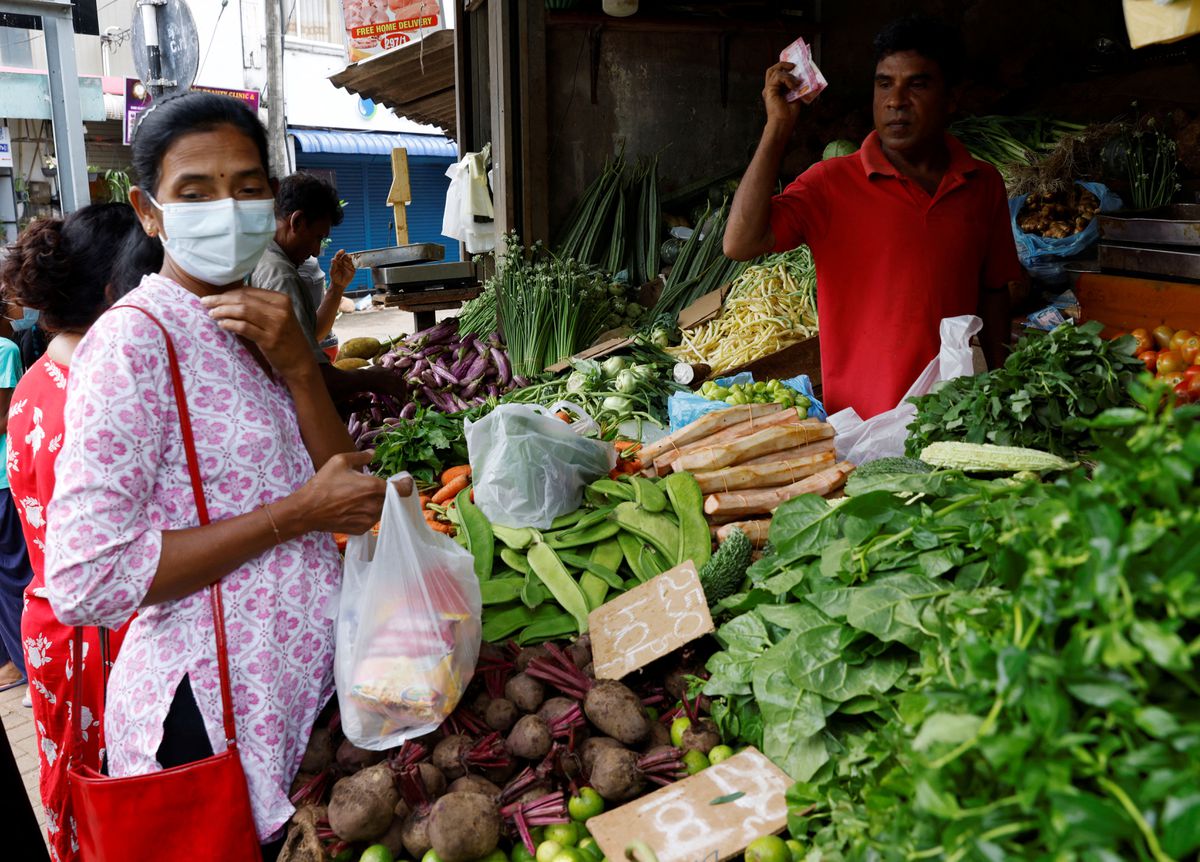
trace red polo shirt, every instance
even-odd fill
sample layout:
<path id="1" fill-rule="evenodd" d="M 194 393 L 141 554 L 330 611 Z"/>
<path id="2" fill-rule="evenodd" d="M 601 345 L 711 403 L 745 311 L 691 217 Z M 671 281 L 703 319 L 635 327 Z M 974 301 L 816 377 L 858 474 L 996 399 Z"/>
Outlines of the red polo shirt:
<path id="1" fill-rule="evenodd" d="M 999 289 L 1021 277 L 1003 182 L 996 169 L 972 157 L 961 143 L 947 135 L 951 164 L 932 198 L 918 183 L 900 174 L 884 155 L 878 135 L 872 131 L 858 153 L 815 163 L 772 200 L 770 220 L 778 251 L 790 250 L 803 243 L 810 245 L 816 264 L 824 400 L 830 413 L 852 405 L 864 419 L 894 407 L 940 348 L 939 323 L 942 318 L 977 313 L 981 290 Z"/>

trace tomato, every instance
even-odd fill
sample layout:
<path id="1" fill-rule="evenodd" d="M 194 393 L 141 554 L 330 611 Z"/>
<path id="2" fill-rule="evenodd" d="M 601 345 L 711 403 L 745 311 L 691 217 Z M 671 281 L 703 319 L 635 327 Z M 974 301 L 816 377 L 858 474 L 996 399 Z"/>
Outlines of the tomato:
<path id="1" fill-rule="evenodd" d="M 1152 374 L 1156 372 L 1156 367 L 1158 352 L 1153 350 L 1148 350 L 1137 354 L 1137 358 L 1145 364 L 1147 370 Z"/>
<path id="2" fill-rule="evenodd" d="M 1200 374 L 1187 379 L 1189 386 L 1189 391 L 1192 397 L 1193 401 L 1200 401 Z"/>
<path id="3" fill-rule="evenodd" d="M 1173 329 L 1165 325 L 1155 327 L 1152 333 L 1153 338 L 1159 350 L 1166 350 L 1170 348 L 1170 343 L 1174 333 Z"/>
<path id="4" fill-rule="evenodd" d="M 1157 380 L 1172 387 L 1183 381 L 1184 377 L 1183 372 L 1174 371 L 1161 373 L 1157 376 Z"/>
<path id="5" fill-rule="evenodd" d="M 708 756 L 711 765 L 716 765 L 733 756 L 733 749 L 727 745 L 717 745 L 710 750 Z"/>
<path id="6" fill-rule="evenodd" d="M 774 835 L 767 835 L 756 839 L 750 843 L 745 852 L 745 862 L 791 862 L 792 854 L 783 839 Z"/>
<path id="7" fill-rule="evenodd" d="M 573 820 L 583 822 L 602 813 L 605 807 L 604 801 L 595 790 L 589 787 L 583 787 L 577 795 L 571 797 L 568 801 L 568 812 Z"/>
<path id="8" fill-rule="evenodd" d="M 1194 400 L 1187 380 L 1180 380 L 1173 388 L 1177 403 L 1182 404 L 1186 404 L 1190 403 Z"/>
<path id="9" fill-rule="evenodd" d="M 1139 354 L 1146 351 L 1154 349 L 1154 342 L 1148 330 L 1144 328 L 1136 328 L 1130 333 L 1135 340 L 1136 344 L 1135 354 Z"/>
<path id="10" fill-rule="evenodd" d="M 1157 356 L 1156 367 L 1159 376 L 1165 373 L 1178 372 L 1182 373 L 1187 366 L 1184 362 L 1183 358 L 1177 351 L 1171 350 L 1164 350 Z"/>
<path id="11" fill-rule="evenodd" d="M 1181 345 L 1180 352 L 1187 364 L 1195 364 L 1199 355 L 1200 357 L 1200 335 L 1194 335 L 1190 337 Z"/>
<path id="12" fill-rule="evenodd" d="M 1169 345 L 1169 349 L 1181 352 L 1182 345 L 1186 340 L 1194 335 L 1191 331 L 1184 329 L 1179 329 L 1172 336 Z"/>
<path id="13" fill-rule="evenodd" d="M 570 847 L 575 845 L 582 836 L 579 827 L 573 823 L 561 823 L 548 825 L 545 832 L 545 841 L 556 843 L 564 847 Z"/>
<path id="14" fill-rule="evenodd" d="M 696 749 L 691 749 L 685 753 L 682 759 L 688 775 L 694 775 L 706 769 L 710 764 L 708 757 L 700 751 Z"/>
<path id="15" fill-rule="evenodd" d="M 673 720 L 670 729 L 670 736 L 672 745 L 676 747 L 681 747 L 683 734 L 691 727 L 691 719 L 685 716 L 680 716 Z"/>

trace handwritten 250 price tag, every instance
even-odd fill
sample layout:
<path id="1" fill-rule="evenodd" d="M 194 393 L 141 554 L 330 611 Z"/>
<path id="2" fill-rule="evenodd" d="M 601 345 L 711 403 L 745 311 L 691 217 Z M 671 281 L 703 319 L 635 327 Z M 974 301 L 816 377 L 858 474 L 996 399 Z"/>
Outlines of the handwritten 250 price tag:
<path id="1" fill-rule="evenodd" d="M 715 629 L 694 563 L 688 561 L 659 575 L 592 611 L 589 616 L 589 630 L 591 634 L 596 678 L 617 680 Z"/>
<path id="2" fill-rule="evenodd" d="M 634 839 L 643 840 L 654 850 L 659 862 L 722 862 L 742 852 L 757 837 L 778 832 L 786 826 L 787 810 L 785 794 L 793 781 L 756 749 L 748 748 L 734 756 L 695 775 L 586 821 L 588 828 L 609 860 L 625 859 L 625 847 Z"/>

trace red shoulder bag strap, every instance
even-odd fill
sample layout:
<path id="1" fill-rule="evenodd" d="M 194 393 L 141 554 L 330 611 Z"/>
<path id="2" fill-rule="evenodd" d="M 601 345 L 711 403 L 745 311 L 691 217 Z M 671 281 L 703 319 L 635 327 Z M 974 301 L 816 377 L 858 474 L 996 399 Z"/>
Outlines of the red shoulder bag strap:
<path id="1" fill-rule="evenodd" d="M 110 310 L 131 309 L 142 313 L 162 332 L 165 342 L 169 368 L 182 434 L 184 449 L 200 525 L 210 524 L 189 411 L 177 354 L 170 334 L 155 315 L 143 308 L 131 305 L 117 305 Z M 209 587 L 216 641 L 219 676 L 222 700 L 224 731 L 228 749 L 236 749 L 236 735 L 227 650 L 227 643 L 220 585 L 217 581 Z M 77 740 L 82 740 L 81 718 L 79 706 L 82 698 L 82 628 L 76 628 L 74 635 L 75 669 L 75 706 L 72 710 L 73 731 Z"/>

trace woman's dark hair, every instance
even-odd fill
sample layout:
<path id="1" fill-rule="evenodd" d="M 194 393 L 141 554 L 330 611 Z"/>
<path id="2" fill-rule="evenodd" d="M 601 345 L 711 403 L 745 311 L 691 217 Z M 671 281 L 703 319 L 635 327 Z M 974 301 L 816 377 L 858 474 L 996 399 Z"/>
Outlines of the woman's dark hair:
<path id="1" fill-rule="evenodd" d="M 91 204 L 61 219 L 36 219 L 8 248 L 0 272 L 5 301 L 40 311 L 45 328 L 55 331 L 89 326 L 110 305 L 109 285 L 117 268 L 129 265 L 116 250 L 123 248 L 130 237 L 143 233 L 132 207 L 123 203 Z M 140 270 L 138 278 L 158 268 L 154 266 Z"/>
<path id="2" fill-rule="evenodd" d="M 961 33 L 957 28 L 943 20 L 923 15 L 911 15 L 892 22 L 877 34 L 873 42 L 876 65 L 891 54 L 912 51 L 937 63 L 948 86 L 956 86 L 962 79 L 965 63 L 965 50 Z"/>
<path id="3" fill-rule="evenodd" d="M 233 98 L 205 92 L 190 92 L 156 104 L 142 115 L 136 127 L 132 144 L 132 162 L 139 187 L 156 195 L 163 155 L 177 139 L 191 133 L 210 131 L 222 125 L 232 126 L 254 142 L 259 152 L 264 170 L 270 175 L 268 147 L 266 132 L 254 113 L 242 102 Z"/>
<path id="4" fill-rule="evenodd" d="M 294 212 L 301 212 L 309 222 L 329 219 L 332 226 L 340 226 L 344 217 L 340 200 L 336 189 L 328 182 L 314 175 L 298 171 L 281 180 L 276 198 L 276 216 L 285 220 Z"/>

